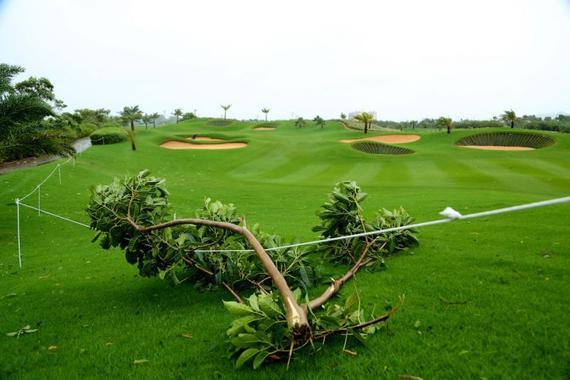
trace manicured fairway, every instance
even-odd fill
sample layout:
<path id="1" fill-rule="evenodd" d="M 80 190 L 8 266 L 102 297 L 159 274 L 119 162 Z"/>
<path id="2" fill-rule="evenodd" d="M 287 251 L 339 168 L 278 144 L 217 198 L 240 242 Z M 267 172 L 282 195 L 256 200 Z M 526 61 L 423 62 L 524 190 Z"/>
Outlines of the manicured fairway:
<path id="1" fill-rule="evenodd" d="M 104 251 L 90 241 L 94 234 L 87 229 L 23 209 L 23 271 L 17 268 L 15 198 L 27 193 L 53 169 L 55 163 L 0 176 L 0 378 L 252 378 L 394 378 L 406 374 L 427 378 L 570 378 L 570 204 L 431 227 L 421 230 L 419 249 L 387 259 L 387 270 L 359 274 L 355 282 L 368 311 L 376 303 L 378 314 L 388 302 L 393 304 L 405 293 L 406 303 L 390 322 L 387 330 L 372 337 L 367 348 L 355 345 L 356 358 L 342 353 L 342 340 L 318 352 L 306 351 L 294 360 L 288 372 L 283 364 L 268 365 L 254 373 L 250 368 L 235 370 L 225 354 L 224 333 L 232 317 L 222 307 L 221 299 L 230 299 L 223 291 L 200 293 L 190 285 L 170 288 L 159 279 L 142 279 L 119 251 Z M 112 181 L 113 177 L 149 168 L 154 175 L 165 177 L 178 216 L 190 216 L 206 196 L 235 204 L 250 224 L 260 223 L 265 230 L 304 240 L 316 237 L 310 228 L 318 223 L 315 213 L 337 181 L 355 179 L 369 196 L 364 205 L 369 216 L 379 207 L 394 208 L 402 205 L 419 221 L 435 219 L 446 206 L 468 213 L 570 195 L 570 135 L 548 133 L 557 140 L 553 146 L 532 151 L 486 151 L 456 147 L 454 141 L 477 131 L 458 130 L 449 135 L 443 132 L 410 130 L 422 139 L 403 145 L 416 153 L 401 155 L 373 155 L 360 152 L 337 140 L 365 136 L 329 121 L 323 130 L 311 125 L 299 130 L 290 122 L 279 122 L 275 131 L 253 131 L 254 123 L 234 123 L 228 126 L 211 126 L 204 119 L 138 132 L 138 151 L 132 152 L 128 143 L 94 147 L 79 156 L 76 165 L 62 168 L 62 186 L 54 176 L 42 189 L 42 208 L 85 222 L 89 186 Z M 185 139 L 195 133 L 248 144 L 246 148 L 226 150 L 170 150 L 159 147 L 164 141 Z M 40 331 L 15 338 L 4 335 L 29 324 Z M 345 268 L 322 268 L 331 275 Z M 149 362 L 132 364 L 144 358 Z M 192 333 L 191 339 L 179 335 Z"/>

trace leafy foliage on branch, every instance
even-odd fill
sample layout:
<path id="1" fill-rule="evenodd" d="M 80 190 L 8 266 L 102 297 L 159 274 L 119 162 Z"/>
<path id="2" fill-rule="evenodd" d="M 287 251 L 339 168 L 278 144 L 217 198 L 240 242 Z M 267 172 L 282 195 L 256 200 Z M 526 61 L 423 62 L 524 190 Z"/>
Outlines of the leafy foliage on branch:
<path id="1" fill-rule="evenodd" d="M 344 352 L 351 353 L 346 347 L 349 336 L 363 343 L 367 335 L 374 333 L 378 324 L 388 319 L 398 308 L 393 308 L 385 314 L 366 321 L 357 292 L 345 299 L 338 297 L 335 303 L 329 303 L 332 297 L 337 297 L 342 286 L 353 277 L 360 267 L 380 262 L 384 255 L 400 251 L 418 243 L 414 230 L 407 229 L 371 236 L 342 239 L 313 247 L 279 248 L 286 244 L 279 236 L 264 233 L 256 225 L 250 230 L 245 228 L 245 221 L 239 217 L 235 206 L 206 198 L 203 207 L 195 212 L 196 218 L 177 220 L 170 206 L 164 180 L 150 176 L 149 171 L 142 171 L 137 176 L 116 179 L 110 185 L 94 187 L 87 210 L 91 220 L 91 227 L 99 232 L 94 240 L 100 239 L 102 248 L 118 247 L 124 251 L 128 262 L 137 265 L 141 276 L 159 276 L 173 283 L 190 282 L 201 288 L 224 286 L 239 302 L 225 302 L 226 309 L 238 317 L 227 331 L 232 354 L 238 367 L 251 363 L 255 369 L 265 362 L 285 359 L 307 346 L 318 348 L 330 336 L 341 335 L 345 337 Z M 354 182 L 340 182 L 319 214 L 322 224 L 314 229 L 321 232 L 323 237 L 335 237 L 410 224 L 414 220 L 402 208 L 392 211 L 380 209 L 371 225 L 364 220 L 360 203 L 367 197 Z M 349 263 L 353 266 L 340 278 L 333 281 L 321 295 L 311 300 L 308 291 L 319 279 L 307 256 L 314 251 L 322 251 L 337 262 Z M 237 291 L 254 289 L 254 293 L 244 300 Z"/>
<path id="2" fill-rule="evenodd" d="M 99 185 L 93 190 L 87 211 L 91 220 L 91 227 L 99 232 L 93 241 L 99 239 L 103 249 L 118 247 L 124 251 L 127 262 L 137 265 L 141 276 L 149 277 L 159 275 L 173 284 L 192 282 L 203 289 L 227 283 L 234 289 L 254 289 L 260 286 L 271 287 L 271 281 L 253 251 L 246 251 L 250 248 L 243 236 L 232 231 L 206 226 L 183 225 L 156 230 L 146 234 L 140 233 L 127 219 L 127 215 L 135 223 L 141 226 L 149 226 L 162 223 L 171 218 L 172 213 L 164 180 L 150 176 L 149 171 L 144 171 L 133 177 L 117 178 L 109 185 Z M 311 287 L 317 279 L 315 271 L 307 259 L 308 250 L 291 248 L 269 251 L 271 258 L 289 283 L 304 288 Z M 202 219 L 241 224 L 235 206 L 206 198 L 203 207 L 195 212 L 195 216 Z M 251 230 L 265 248 L 270 248 L 285 244 L 279 236 L 263 233 L 257 225 Z M 243 250 L 246 252 L 206 252 L 209 250 Z"/>
<path id="3" fill-rule="evenodd" d="M 332 304 L 310 315 L 311 329 L 314 338 L 313 342 L 303 341 L 296 341 L 288 328 L 284 310 L 279 296 L 270 292 L 253 294 L 245 300 L 245 304 L 234 302 L 224 302 L 225 309 L 237 317 L 232 322 L 230 328 L 226 331 L 230 348 L 230 357 L 235 359 L 236 368 L 251 364 L 255 370 L 265 362 L 283 360 L 287 359 L 296 352 L 308 346 L 317 349 L 325 343 L 327 336 L 341 335 L 345 337 L 344 350 L 350 353 L 346 348 L 348 337 L 364 345 L 368 336 L 378 331 L 378 326 L 374 325 L 361 328 L 359 326 L 366 321 L 358 293 L 354 292 L 345 299 L 339 299 L 340 303 Z M 302 301 L 303 292 L 297 288 L 294 293 L 298 303 Z"/>
<path id="4" fill-rule="evenodd" d="M 374 231 L 388 228 L 404 226 L 413 223 L 414 219 L 402 207 L 392 211 L 381 209 L 375 215 L 374 222 L 370 224 L 364 219 L 361 204 L 367 196 L 354 181 L 343 181 L 336 185 L 328 200 L 317 214 L 321 220 L 321 224 L 312 229 L 316 232 L 321 232 L 321 238 L 332 238 Z M 397 231 L 375 235 L 361 236 L 324 243 L 319 246 L 318 250 L 326 257 L 335 263 L 347 263 L 354 264 L 367 245 L 369 244 L 367 266 L 382 262 L 382 258 L 388 254 L 393 254 L 417 245 L 418 241 L 414 228 Z"/>

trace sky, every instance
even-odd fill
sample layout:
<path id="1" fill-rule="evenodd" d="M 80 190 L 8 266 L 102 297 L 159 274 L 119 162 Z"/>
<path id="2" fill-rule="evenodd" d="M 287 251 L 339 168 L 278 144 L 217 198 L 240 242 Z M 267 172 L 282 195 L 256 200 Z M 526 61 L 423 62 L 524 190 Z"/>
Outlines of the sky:
<path id="1" fill-rule="evenodd" d="M 204 1 L 160 0 L 0 0 L 0 62 L 25 66 L 27 76 L 45 76 L 53 82 L 57 96 L 70 108 L 106 108 L 116 113 L 126 105 L 139 105 L 143 111 L 167 113 L 178 107 L 205 116 L 217 117 L 223 114 L 220 104 L 232 104 L 227 117 L 244 119 L 262 118 L 261 107 L 270 108 L 269 118 L 315 117 L 338 118 L 340 114 L 358 110 L 375 111 L 381 120 L 411 120 L 444 116 L 477 119 L 491 118 L 511 108 L 521 115 L 570 113 L 570 0 L 403 0 L 399 1 L 359 0 L 344 1 L 300 0 L 212 0 Z"/>

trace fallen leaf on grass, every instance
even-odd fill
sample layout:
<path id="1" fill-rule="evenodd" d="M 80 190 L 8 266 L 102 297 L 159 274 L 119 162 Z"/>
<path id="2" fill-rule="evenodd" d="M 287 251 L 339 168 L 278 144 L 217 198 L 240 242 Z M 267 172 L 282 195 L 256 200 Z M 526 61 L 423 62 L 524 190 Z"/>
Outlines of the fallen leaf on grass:
<path id="1" fill-rule="evenodd" d="M 58 346 L 52 345 L 51 345 L 48 347 L 48 351 L 54 351 L 58 349 Z"/>
<path id="2" fill-rule="evenodd" d="M 192 339 L 193 337 L 192 333 L 190 331 L 189 333 L 181 334 L 178 336 L 184 337 L 188 339 Z"/>
<path id="3" fill-rule="evenodd" d="M 106 342 L 105 344 L 106 346 L 110 346 L 114 344 L 111 342 Z"/>
<path id="4" fill-rule="evenodd" d="M 146 359 L 138 359 L 134 360 L 133 364 L 135 365 L 139 365 L 147 363 L 149 361 Z"/>
<path id="5" fill-rule="evenodd" d="M 13 337 L 18 337 L 21 335 L 27 334 L 34 333 L 38 331 L 38 329 L 31 329 L 31 327 L 30 325 L 26 325 L 19 330 L 14 332 L 10 332 L 6 333 L 6 336 Z"/>
<path id="6" fill-rule="evenodd" d="M 424 380 L 420 377 L 411 375 L 404 374 L 406 375 L 399 375 L 399 379 L 402 380 Z"/>
<path id="7" fill-rule="evenodd" d="M 356 356 L 357 354 L 356 352 L 348 350 L 349 349 L 344 349 L 343 352 L 352 356 Z"/>

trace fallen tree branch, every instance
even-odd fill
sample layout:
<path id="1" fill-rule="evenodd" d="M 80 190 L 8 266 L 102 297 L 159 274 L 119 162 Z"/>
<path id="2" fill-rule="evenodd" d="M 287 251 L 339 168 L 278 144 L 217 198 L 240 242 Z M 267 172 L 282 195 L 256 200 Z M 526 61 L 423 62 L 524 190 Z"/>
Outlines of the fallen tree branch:
<path id="1" fill-rule="evenodd" d="M 240 234 L 245 237 L 251 247 L 256 253 L 274 284 L 282 297 L 287 313 L 287 321 L 289 328 L 293 331 L 295 336 L 304 337 L 310 335 L 310 327 L 305 309 L 298 304 L 284 277 L 275 265 L 270 257 L 254 235 L 247 228 L 232 223 L 195 218 L 181 219 L 177 219 L 146 227 L 138 225 L 130 216 L 130 208 L 129 206 L 126 219 L 130 225 L 143 234 L 158 230 L 181 225 L 189 225 L 206 226 L 224 229 Z"/>

